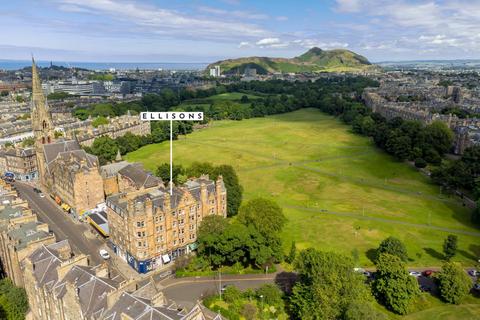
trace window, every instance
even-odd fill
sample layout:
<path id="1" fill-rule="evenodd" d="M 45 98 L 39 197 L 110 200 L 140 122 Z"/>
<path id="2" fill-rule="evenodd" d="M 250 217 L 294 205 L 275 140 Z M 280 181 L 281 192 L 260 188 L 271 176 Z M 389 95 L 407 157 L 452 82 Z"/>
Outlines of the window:
<path id="1" fill-rule="evenodd" d="M 145 226 L 145 222 L 143 221 L 137 221 L 137 227 L 144 227 Z"/>
<path id="2" fill-rule="evenodd" d="M 142 247 L 142 242 L 138 242 L 138 247 Z"/>

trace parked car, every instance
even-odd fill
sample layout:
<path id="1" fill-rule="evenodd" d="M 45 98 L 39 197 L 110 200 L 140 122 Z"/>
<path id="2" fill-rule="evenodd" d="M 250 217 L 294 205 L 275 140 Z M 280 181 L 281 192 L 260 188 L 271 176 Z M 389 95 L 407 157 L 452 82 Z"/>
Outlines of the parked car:
<path id="1" fill-rule="evenodd" d="M 476 283 L 475 285 L 474 283 L 473 289 L 479 291 L 480 291 L 480 283 Z"/>
<path id="2" fill-rule="evenodd" d="M 41 191 L 39 194 L 39 197 L 44 198 L 45 196 Z"/>
<path id="3" fill-rule="evenodd" d="M 37 193 L 41 193 L 41 190 L 35 187 L 34 189 L 33 187 L 33 191 Z"/>
<path id="4" fill-rule="evenodd" d="M 100 249 L 99 252 L 100 256 L 104 259 L 106 260 L 110 259 L 110 256 L 108 252 L 104 249 Z"/>
<path id="5" fill-rule="evenodd" d="M 474 277 L 479 276 L 480 276 L 480 272 L 474 269 L 468 271 L 469 275 Z"/>
<path id="6" fill-rule="evenodd" d="M 430 270 L 425 270 L 423 273 L 424 276 L 429 277 L 433 275 L 434 271 Z"/>
<path id="7" fill-rule="evenodd" d="M 422 275 L 420 272 L 414 271 L 410 271 L 409 274 L 411 276 L 418 277 Z"/>

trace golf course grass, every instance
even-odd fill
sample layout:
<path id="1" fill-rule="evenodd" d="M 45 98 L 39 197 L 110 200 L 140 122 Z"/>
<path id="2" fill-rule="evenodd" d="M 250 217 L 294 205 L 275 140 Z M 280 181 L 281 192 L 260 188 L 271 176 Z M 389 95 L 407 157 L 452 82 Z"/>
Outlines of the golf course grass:
<path id="1" fill-rule="evenodd" d="M 186 166 L 195 161 L 205 161 L 217 164 L 229 164 L 235 167 L 244 188 L 244 199 L 264 197 L 273 199 L 283 207 L 288 222 L 283 232 L 286 252 L 294 239 L 299 249 L 309 247 L 340 252 L 359 257 L 358 266 L 372 267 L 371 253 L 383 239 L 391 235 L 400 238 L 407 246 L 410 260 L 409 266 L 434 267 L 442 265 L 442 244 L 448 234 L 456 234 L 459 238 L 459 252 L 453 260 L 462 262 L 466 266 L 473 266 L 480 255 L 480 230 L 470 223 L 470 211 L 462 206 L 461 200 L 440 193 L 439 187 L 430 183 L 429 179 L 408 164 L 399 162 L 375 147 L 370 139 L 351 133 L 349 127 L 338 120 L 315 109 L 303 109 L 292 113 L 238 121 L 213 121 L 209 127 L 195 132 L 174 142 L 174 163 Z M 127 155 L 125 160 L 143 163 L 147 169 L 154 171 L 158 165 L 169 161 L 169 142 L 149 145 Z"/>

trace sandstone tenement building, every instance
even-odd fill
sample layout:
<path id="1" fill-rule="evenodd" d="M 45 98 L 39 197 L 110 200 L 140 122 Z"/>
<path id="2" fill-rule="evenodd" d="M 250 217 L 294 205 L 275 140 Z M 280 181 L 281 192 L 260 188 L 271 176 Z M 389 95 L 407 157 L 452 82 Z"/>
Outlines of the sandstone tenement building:
<path id="1" fill-rule="evenodd" d="M 22 267 L 25 278 L 25 288 L 29 301 L 31 315 L 34 320 L 124 320 L 128 319 L 177 320 L 204 320 L 206 317 L 201 306 L 197 304 L 188 310 L 168 301 L 161 292 L 161 288 L 150 281 L 140 287 L 135 281 L 127 281 L 117 274 L 113 273 L 106 265 L 90 266 L 87 255 L 74 255 L 67 240 L 52 244 L 43 245 L 36 250 L 23 262 Z"/>
<path id="2" fill-rule="evenodd" d="M 141 273 L 145 273 L 169 262 L 176 257 L 187 253 L 194 249 L 199 225 L 206 216 L 215 215 L 226 217 L 226 201 L 227 193 L 221 176 L 215 181 L 210 180 L 207 176 L 189 180 L 184 185 L 173 188 L 172 196 L 159 180 L 144 173 L 137 167 L 130 165 L 118 171 L 119 192 L 108 197 L 106 201 L 110 232 L 110 239 L 114 246 L 115 253 L 127 262 L 133 268 Z"/>

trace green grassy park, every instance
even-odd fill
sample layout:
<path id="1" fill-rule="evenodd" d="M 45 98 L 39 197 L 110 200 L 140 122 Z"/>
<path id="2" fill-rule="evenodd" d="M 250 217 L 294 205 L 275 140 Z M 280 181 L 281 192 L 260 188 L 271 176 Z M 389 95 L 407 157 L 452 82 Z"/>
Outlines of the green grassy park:
<path id="1" fill-rule="evenodd" d="M 471 225 L 469 213 L 460 200 L 440 193 L 439 187 L 430 183 L 428 179 L 407 164 L 399 162 L 375 147 L 369 139 L 350 132 L 348 127 L 336 119 L 313 109 L 304 109 L 291 113 L 239 121 L 214 121 L 210 127 L 179 138 L 174 144 L 174 163 L 186 166 L 195 161 L 206 161 L 216 164 L 229 164 L 234 166 L 244 188 L 244 198 L 248 199 L 259 196 L 274 199 L 283 207 L 288 220 L 284 233 L 285 250 L 294 239 L 299 248 L 313 247 L 350 254 L 357 249 L 359 254 L 359 265 L 366 267 L 374 265 L 368 256 L 385 237 L 392 235 L 401 239 L 407 245 L 411 266 L 433 267 L 442 265 L 442 240 L 451 233 L 459 236 L 459 252 L 454 259 L 472 267 L 480 256 L 480 230 Z M 150 171 L 169 159 L 169 143 L 149 145 L 127 155 L 126 160 L 142 162 Z"/>

